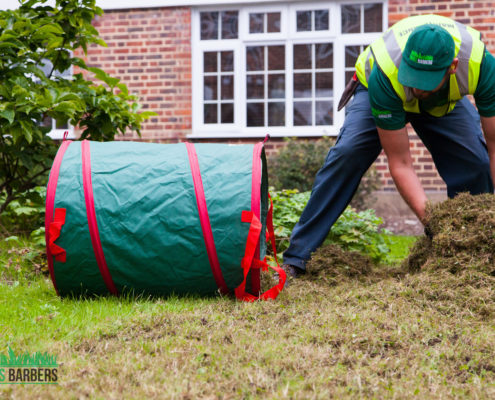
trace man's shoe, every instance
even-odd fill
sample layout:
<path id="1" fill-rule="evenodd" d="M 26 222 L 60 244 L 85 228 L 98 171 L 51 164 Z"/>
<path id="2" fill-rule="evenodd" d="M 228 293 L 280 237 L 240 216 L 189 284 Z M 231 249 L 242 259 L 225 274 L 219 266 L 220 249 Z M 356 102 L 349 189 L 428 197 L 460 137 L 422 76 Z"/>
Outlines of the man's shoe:
<path id="1" fill-rule="evenodd" d="M 305 274 L 305 270 L 295 266 L 288 264 L 284 264 L 280 267 L 286 272 L 288 278 L 289 277 L 295 279 L 296 279 L 302 276 L 301 275 Z"/>

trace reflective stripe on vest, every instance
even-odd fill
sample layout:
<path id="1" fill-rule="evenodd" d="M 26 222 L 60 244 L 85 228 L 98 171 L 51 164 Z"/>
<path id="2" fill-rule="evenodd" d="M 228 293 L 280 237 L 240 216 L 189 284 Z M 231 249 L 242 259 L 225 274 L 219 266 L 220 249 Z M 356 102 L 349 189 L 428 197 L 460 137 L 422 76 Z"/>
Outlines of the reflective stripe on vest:
<path id="1" fill-rule="evenodd" d="M 452 35 L 455 45 L 455 56 L 459 60 L 457 70 L 455 74 L 450 75 L 448 107 L 442 106 L 433 108 L 427 112 L 434 116 L 441 116 L 451 111 L 455 106 L 456 102 L 466 95 L 474 93 L 478 84 L 481 62 L 483 58 L 485 48 L 479 32 L 473 29 L 448 18 L 436 15 L 426 15 L 407 18 L 397 23 L 386 31 L 383 36 L 365 49 L 356 62 L 357 77 L 366 88 L 374 61 L 388 78 L 397 94 L 403 100 L 404 111 L 419 113 L 419 101 L 413 96 L 411 88 L 405 87 L 398 82 L 398 71 L 402 57 L 402 53 L 411 32 L 418 26 L 426 24 L 435 24 L 444 28 Z"/>

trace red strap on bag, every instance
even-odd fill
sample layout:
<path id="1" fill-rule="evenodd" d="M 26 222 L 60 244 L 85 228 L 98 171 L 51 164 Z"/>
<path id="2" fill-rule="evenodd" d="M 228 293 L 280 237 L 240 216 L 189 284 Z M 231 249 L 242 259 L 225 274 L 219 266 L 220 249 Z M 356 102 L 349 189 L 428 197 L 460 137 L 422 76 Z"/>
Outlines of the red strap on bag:
<path id="1" fill-rule="evenodd" d="M 105 284 L 110 293 L 116 296 L 118 295 L 118 291 L 114 283 L 106 262 L 103 250 L 97 221 L 96 214 L 92 181 L 90 143 L 88 140 L 82 140 L 81 145 L 83 188 L 84 193 L 88 226 L 89 231 L 95 257 L 99 269 Z"/>
<path id="2" fill-rule="evenodd" d="M 193 181 L 200 222 L 208 258 L 215 281 L 219 289 L 222 294 L 228 294 L 229 290 L 223 276 L 219 262 L 209 216 L 199 164 L 198 157 L 193 143 L 185 143 L 189 159 Z"/>
<path id="3" fill-rule="evenodd" d="M 64 140 L 57 153 L 50 173 L 47 187 L 46 198 L 45 221 L 45 236 L 48 268 L 56 293 L 59 294 L 55 277 L 53 256 L 50 250 L 49 241 L 50 243 L 50 224 L 53 220 L 54 214 L 55 197 L 62 161 L 65 153 L 71 143 L 71 141 Z"/>
<path id="4" fill-rule="evenodd" d="M 250 226 L 246 246 L 245 254 L 242 260 L 241 264 L 243 271 L 243 280 L 239 286 L 235 289 L 235 295 L 240 300 L 250 302 L 261 300 L 275 299 L 283 288 L 286 280 L 286 274 L 284 270 L 279 267 L 274 267 L 263 261 L 253 259 L 255 254 L 262 228 L 262 224 L 252 211 L 242 211 L 242 222 L 250 223 Z M 268 267 L 271 268 L 277 272 L 279 276 L 279 283 L 265 292 L 257 296 L 250 294 L 245 291 L 246 281 L 248 274 L 251 269 L 255 270 L 261 268 L 266 271 Z"/>
<path id="5" fill-rule="evenodd" d="M 66 208 L 56 208 L 53 221 L 49 225 L 49 241 L 48 245 L 51 253 L 57 261 L 66 263 L 66 251 L 61 247 L 54 243 L 60 236 L 61 230 L 65 222 L 66 214 Z"/>
<path id="6" fill-rule="evenodd" d="M 262 177 L 263 175 L 261 158 L 265 142 L 259 142 L 253 147 L 252 169 L 251 192 L 251 210 L 259 219 L 261 214 L 261 191 Z M 260 269 L 254 269 L 251 273 L 251 287 L 253 292 L 256 293 L 260 292 Z M 255 249 L 255 258 L 260 259 L 259 246 Z"/>

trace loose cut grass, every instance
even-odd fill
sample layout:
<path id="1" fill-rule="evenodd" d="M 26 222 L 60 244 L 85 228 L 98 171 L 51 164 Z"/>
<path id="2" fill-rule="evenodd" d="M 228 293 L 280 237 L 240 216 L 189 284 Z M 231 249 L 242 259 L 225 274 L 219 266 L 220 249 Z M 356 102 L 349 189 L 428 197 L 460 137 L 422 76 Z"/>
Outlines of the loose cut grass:
<path id="1" fill-rule="evenodd" d="M 1 327 L 0 347 L 5 353 L 9 345 L 17 354 L 41 352 L 56 355 L 59 366 L 59 385 L 0 385 L 1 396 L 22 399 L 40 398 L 169 399 L 326 399 L 330 398 L 423 399 L 478 399 L 495 397 L 495 277 L 474 267 L 452 270 L 448 268 L 423 268 L 424 262 L 413 272 L 398 266 L 378 266 L 351 253 L 344 253 L 331 246 L 322 248 L 314 256 L 303 279 L 293 280 L 274 302 L 241 303 L 229 298 L 132 298 L 59 299 L 55 294 L 50 282 L 42 275 L 23 280 L 22 271 L 0 284 Z M 265 278 L 264 285 L 274 284 L 269 278 Z"/>
<path id="2" fill-rule="evenodd" d="M 445 269 L 455 274 L 464 273 L 466 269 L 495 276 L 495 198 L 494 194 L 471 195 L 464 193 L 454 198 L 430 207 L 427 211 L 432 239 L 423 238 L 413 248 L 410 256 L 405 265 L 409 271 L 427 271 L 434 272 L 440 269 Z"/>
<path id="3" fill-rule="evenodd" d="M 23 399 L 32 398 L 163 398 L 178 399 L 299 398 L 489 398 L 495 396 L 495 352 L 493 346 L 495 335 L 491 304 L 486 301 L 494 296 L 493 285 L 481 285 L 474 275 L 468 287 L 456 286 L 455 276 L 434 276 L 426 274 L 399 275 L 392 269 L 360 276 L 350 276 L 340 282 L 308 279 L 293 281 L 275 302 L 240 303 L 227 298 L 116 299 L 112 297 L 88 300 L 62 299 L 55 296 L 49 282 L 41 278 L 29 285 L 0 285 L 1 323 L 3 333 L 0 340 L 2 350 L 9 345 L 18 353 L 38 351 L 56 355 L 59 363 L 59 386 L 0 386 L 4 396 Z"/>

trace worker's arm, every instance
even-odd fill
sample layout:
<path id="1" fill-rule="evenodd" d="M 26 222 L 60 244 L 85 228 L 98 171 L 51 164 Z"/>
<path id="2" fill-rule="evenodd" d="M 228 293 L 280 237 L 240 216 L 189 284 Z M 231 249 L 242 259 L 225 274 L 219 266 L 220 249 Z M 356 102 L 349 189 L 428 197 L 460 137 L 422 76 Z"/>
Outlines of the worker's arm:
<path id="1" fill-rule="evenodd" d="M 425 224 L 425 211 L 427 198 L 413 167 L 412 160 L 409 148 L 409 141 L 406 127 L 396 130 L 385 130 L 377 127 L 382 146 L 386 154 L 391 175 L 400 194 L 422 223 Z"/>
<path id="2" fill-rule="evenodd" d="M 487 145 L 489 155 L 490 163 L 490 167 L 492 180 L 495 187 L 495 116 L 491 117 L 481 117 L 481 122 Z"/>

